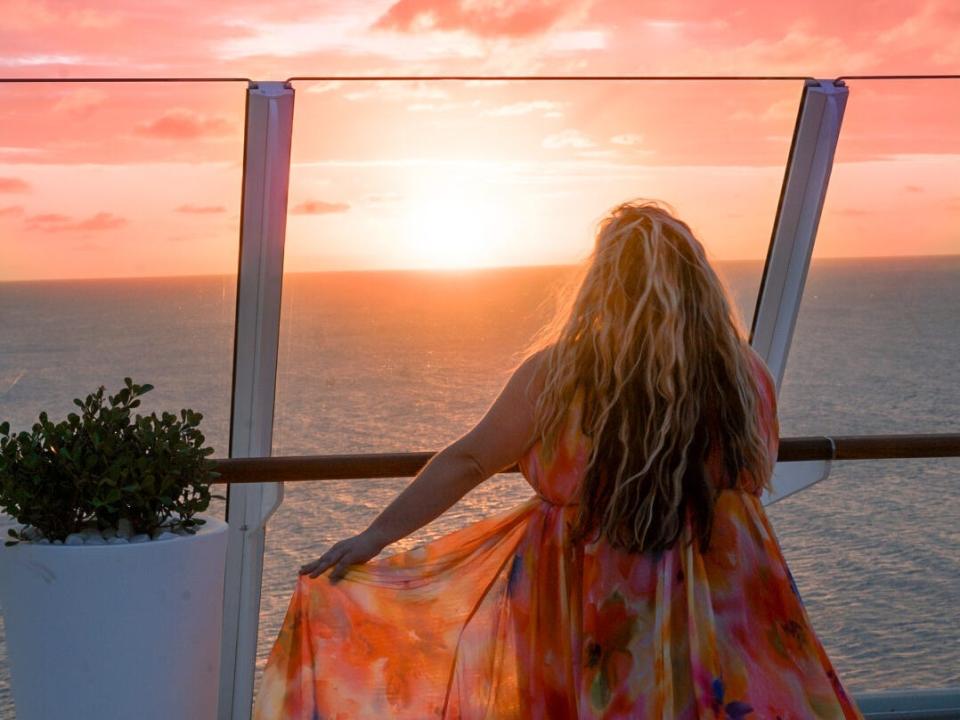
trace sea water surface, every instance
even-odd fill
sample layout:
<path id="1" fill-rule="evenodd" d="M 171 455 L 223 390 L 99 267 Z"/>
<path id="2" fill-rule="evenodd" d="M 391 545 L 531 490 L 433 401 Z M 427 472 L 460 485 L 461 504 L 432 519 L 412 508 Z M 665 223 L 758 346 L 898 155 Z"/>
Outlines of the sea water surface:
<path id="1" fill-rule="evenodd" d="M 274 433 L 274 455 L 437 450 L 468 430 L 490 405 L 534 333 L 550 315 L 553 291 L 572 275 L 569 268 L 546 267 L 453 272 L 288 273 L 285 278 Z M 960 463 L 948 460 L 835 462 L 827 480 L 766 508 L 816 629 L 847 688 L 855 693 L 888 689 L 960 686 L 960 524 L 956 510 L 960 492 Z M 155 385 L 141 411 L 189 407 L 204 413 L 203 428 L 218 457 L 227 456 L 236 277 L 204 277 L 0 283 L 0 419 L 26 430 L 44 408 L 55 421 L 71 410 L 71 401 L 103 385 L 115 393 L 126 376 Z M 957 358 L 960 347 L 960 256 L 813 261 L 779 400 L 781 436 L 960 432 Z M 286 483 L 283 503 L 267 527 L 255 685 L 287 608 L 299 565 L 316 558 L 332 543 L 362 529 L 410 480 L 402 479 Z M 526 500 L 532 492 L 519 475 L 499 475 L 486 482 L 435 522 L 384 552 L 403 550 Z M 749 327 L 762 270 L 762 262 L 716 263 Z M 0 633 L 0 718 L 14 718 L 5 651 Z M 223 516 L 226 505 L 215 499 L 208 512 Z"/>

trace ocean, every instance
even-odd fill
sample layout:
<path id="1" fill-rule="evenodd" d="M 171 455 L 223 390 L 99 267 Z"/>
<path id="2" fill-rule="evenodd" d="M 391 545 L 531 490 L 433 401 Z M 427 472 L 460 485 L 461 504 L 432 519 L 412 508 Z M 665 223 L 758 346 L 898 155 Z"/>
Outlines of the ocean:
<path id="1" fill-rule="evenodd" d="M 290 273 L 285 277 L 273 449 L 275 455 L 436 450 L 465 433 L 493 401 L 532 336 L 550 315 L 555 290 L 572 275 L 569 267 L 533 267 L 466 271 Z M 930 460 L 835 462 L 827 480 L 766 508 L 812 621 L 847 689 L 855 693 L 901 688 L 937 688 L 960 685 L 960 530 L 956 510 L 960 490 L 957 459 Z M 145 398 L 142 412 L 191 408 L 204 414 L 201 426 L 219 458 L 227 454 L 236 276 L 0 283 L 0 419 L 26 430 L 44 408 L 55 421 L 71 410 L 73 400 L 103 386 L 116 393 L 126 376 L 156 386 Z M 779 401 L 781 436 L 959 432 L 960 256 L 813 260 Z M 268 524 L 262 590 L 256 684 L 287 607 L 299 566 L 319 556 L 330 544 L 363 528 L 410 479 L 286 483 L 284 503 Z M 492 477 L 435 522 L 384 552 L 406 549 L 526 500 L 532 492 L 519 475 Z M 763 262 L 717 262 L 747 328 L 754 308 Z M 0 717 L 14 717 L 0 624 Z M 223 517 L 226 503 L 215 499 L 207 512 Z"/>

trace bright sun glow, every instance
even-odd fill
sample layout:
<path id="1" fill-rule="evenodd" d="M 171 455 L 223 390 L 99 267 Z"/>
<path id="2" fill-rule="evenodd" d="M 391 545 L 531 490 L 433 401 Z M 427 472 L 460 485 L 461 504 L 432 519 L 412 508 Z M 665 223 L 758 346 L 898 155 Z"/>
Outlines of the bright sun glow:
<path id="1" fill-rule="evenodd" d="M 404 226 L 404 243 L 409 257 L 416 266 L 440 269 L 479 267 L 494 264 L 498 255 L 496 249 L 502 247 L 508 223 L 502 204 L 492 201 L 479 192 L 462 188 L 434 188 L 413 198 L 408 206 Z"/>

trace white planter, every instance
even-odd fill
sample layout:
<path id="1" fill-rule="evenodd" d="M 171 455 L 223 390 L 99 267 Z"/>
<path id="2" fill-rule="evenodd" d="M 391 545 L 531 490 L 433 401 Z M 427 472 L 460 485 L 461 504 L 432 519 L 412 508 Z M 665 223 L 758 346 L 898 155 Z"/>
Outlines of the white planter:
<path id="1" fill-rule="evenodd" d="M 3 613 L 17 720 L 59 720 L 70 718 L 97 720 L 213 720 L 217 714 L 224 577 L 228 524 L 221 519 L 200 514 L 207 522 L 194 534 L 136 544 L 85 546 L 21 543 L 8 547 L 0 545 L 0 607 Z"/>

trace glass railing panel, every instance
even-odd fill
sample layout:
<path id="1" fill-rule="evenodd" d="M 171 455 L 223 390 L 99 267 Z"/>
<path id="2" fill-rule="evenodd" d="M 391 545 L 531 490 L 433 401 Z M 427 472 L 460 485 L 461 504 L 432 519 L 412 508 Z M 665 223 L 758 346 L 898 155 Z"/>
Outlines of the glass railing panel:
<path id="1" fill-rule="evenodd" d="M 957 184 L 960 179 L 960 139 L 955 120 L 960 101 L 960 81 L 852 81 L 832 174 L 781 392 L 781 432 L 783 436 L 957 432 L 960 389 L 955 379 L 960 343 L 960 247 L 956 236 Z M 852 687 L 861 691 L 959 685 L 960 649 L 956 629 L 943 613 L 960 595 L 960 541 L 953 512 L 960 490 L 952 461 L 835 463 L 829 479 L 769 508 L 800 590 L 812 599 L 812 617 L 831 655 L 836 656 Z"/>
<path id="2" fill-rule="evenodd" d="M 124 376 L 154 386 L 136 412 L 195 410 L 205 415 L 200 425 L 217 457 L 227 456 L 228 442 L 244 129 L 244 83 L 160 83 L 156 84 L 96 83 L 0 83 L 0 105 L 16 111 L 0 113 L 0 340 L 0 417 L 17 430 L 29 429 L 44 409 L 55 422 L 77 408 L 71 403 L 104 385 L 111 395 L 122 389 Z M 0 717 L 13 717 L 4 647 L 0 641 Z M 207 513 L 225 518 L 225 502 L 214 498 Z"/>
<path id="3" fill-rule="evenodd" d="M 319 83 L 297 82 L 274 439 L 274 455 L 436 450 L 457 438 L 477 421 L 503 385 L 521 350 L 550 314 L 553 294 L 591 248 L 596 221 L 614 204 L 637 196 L 667 200 L 700 236 L 732 292 L 747 328 L 752 317 L 802 88 L 800 82 L 712 83 L 514 83 L 492 82 Z M 263 579 L 256 683 L 287 606 L 299 565 L 318 557 L 330 544 L 367 524 L 409 480 L 408 479 L 286 484 L 283 505 L 269 521 Z M 406 549 L 527 499 L 532 492 L 517 475 L 492 477 L 434 523 L 386 551 Z"/>
<path id="4" fill-rule="evenodd" d="M 834 463 L 828 479 L 766 508 L 813 625 L 849 692 L 866 693 L 897 689 L 960 688 L 960 624 L 956 623 L 955 600 L 960 594 L 960 538 L 955 517 L 957 486 L 956 458 L 940 460 L 858 461 Z"/>

